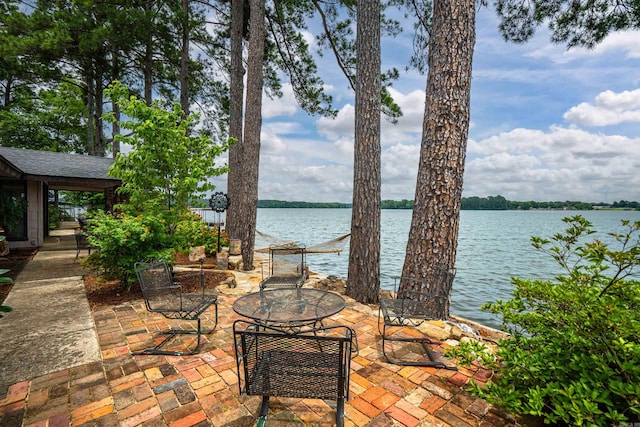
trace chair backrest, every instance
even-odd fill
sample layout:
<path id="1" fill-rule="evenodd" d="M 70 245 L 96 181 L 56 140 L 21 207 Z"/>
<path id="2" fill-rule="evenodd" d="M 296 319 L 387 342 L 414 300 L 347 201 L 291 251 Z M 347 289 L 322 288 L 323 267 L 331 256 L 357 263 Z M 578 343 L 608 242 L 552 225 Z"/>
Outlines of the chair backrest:
<path id="1" fill-rule="evenodd" d="M 75 233 L 75 238 L 78 250 L 89 249 L 91 249 L 90 244 L 89 244 L 87 235 L 81 232 L 77 233 Z"/>
<path id="2" fill-rule="evenodd" d="M 240 391 L 249 395 L 273 396 L 335 400 L 348 397 L 350 363 L 352 344 L 355 334 L 348 326 L 337 326 L 318 329 L 307 334 L 296 334 L 240 320 L 234 323 L 234 334 Z M 247 324 L 247 328 L 239 329 L 239 324 Z"/>
<path id="3" fill-rule="evenodd" d="M 450 297 L 451 290 L 455 276 L 455 269 L 451 269 L 441 266 L 437 266 L 430 277 L 426 279 L 422 278 L 418 278 L 400 277 L 395 279 L 394 288 L 396 291 L 396 298 L 401 300 L 414 301 L 414 303 L 408 303 L 403 309 L 413 311 L 420 317 L 438 319 L 446 319 L 449 311 Z"/>
<path id="4" fill-rule="evenodd" d="M 303 277 L 305 274 L 305 248 L 300 246 L 288 246 L 270 246 L 269 250 L 270 254 L 270 276 L 275 277 Z"/>
<path id="5" fill-rule="evenodd" d="M 147 263 L 143 262 L 139 262 L 134 265 L 137 278 L 141 288 L 145 302 L 149 311 L 161 311 L 174 309 L 176 308 L 171 306 L 172 297 L 180 296 L 181 292 L 181 287 L 174 284 L 169 265 L 165 262 L 153 262 Z"/>

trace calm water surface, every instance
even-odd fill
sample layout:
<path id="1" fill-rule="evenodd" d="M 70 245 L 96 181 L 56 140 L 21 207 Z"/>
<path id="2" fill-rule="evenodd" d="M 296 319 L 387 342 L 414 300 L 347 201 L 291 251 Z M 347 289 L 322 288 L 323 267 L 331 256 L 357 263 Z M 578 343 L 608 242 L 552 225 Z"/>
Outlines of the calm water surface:
<path id="1" fill-rule="evenodd" d="M 493 327 L 499 327 L 499 320 L 494 316 L 481 310 L 480 306 L 486 302 L 509 298 L 512 288 L 510 277 L 550 279 L 560 271 L 551 259 L 533 249 L 530 242 L 531 236 L 548 237 L 565 229 L 564 217 L 580 214 L 592 222 L 599 238 L 606 239 L 609 232 L 622 231 L 621 220 L 640 221 L 639 211 L 462 211 L 456 267 L 457 272 L 451 297 L 451 312 Z M 350 232 L 351 209 L 258 209 L 257 229 L 266 234 L 310 247 L 330 240 Z M 381 236 L 381 287 L 388 289 L 393 287 L 393 277 L 401 275 L 412 212 L 411 210 L 383 210 Z M 346 278 L 348 267 L 348 244 L 342 254 L 308 254 L 307 261 L 312 270 L 322 273 Z M 262 240 L 257 235 L 256 246 L 267 246 L 269 242 Z"/>

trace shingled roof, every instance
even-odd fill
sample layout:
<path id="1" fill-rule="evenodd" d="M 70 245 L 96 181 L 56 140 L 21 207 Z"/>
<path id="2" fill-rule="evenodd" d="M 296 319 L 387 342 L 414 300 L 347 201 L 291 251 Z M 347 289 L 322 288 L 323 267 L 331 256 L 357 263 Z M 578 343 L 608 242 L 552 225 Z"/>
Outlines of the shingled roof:
<path id="1" fill-rule="evenodd" d="M 46 182 L 50 189 L 69 190 L 78 190 L 93 191 L 112 187 L 120 185 L 120 180 L 107 176 L 108 169 L 113 163 L 115 159 L 101 157 L 75 154 L 34 150 L 10 147 L 0 147 L 0 177 L 29 180 L 40 180 Z"/>

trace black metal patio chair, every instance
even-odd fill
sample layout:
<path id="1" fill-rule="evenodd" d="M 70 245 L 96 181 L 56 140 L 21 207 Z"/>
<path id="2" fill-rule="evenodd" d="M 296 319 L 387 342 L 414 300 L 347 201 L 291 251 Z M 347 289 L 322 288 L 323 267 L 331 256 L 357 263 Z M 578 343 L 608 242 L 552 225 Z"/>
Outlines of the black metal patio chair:
<path id="1" fill-rule="evenodd" d="M 94 249 L 91 245 L 88 240 L 88 236 L 83 232 L 75 232 L 76 250 L 77 248 L 76 256 L 74 262 L 78 260 L 79 257 L 82 250 L 87 250 L 90 256 L 92 249 Z"/>
<path id="2" fill-rule="evenodd" d="M 269 247 L 269 262 L 262 265 L 262 279 L 260 283 L 260 288 L 263 289 L 273 287 L 298 287 L 302 286 L 307 278 L 307 273 L 305 261 L 305 247 L 294 245 L 278 245 Z M 268 263 L 268 271 L 265 275 L 265 267 Z"/>
<path id="3" fill-rule="evenodd" d="M 167 355 L 188 355 L 197 353 L 201 344 L 201 335 L 212 333 L 217 325 L 218 317 L 217 294 L 206 294 L 204 286 L 204 275 L 201 262 L 200 275 L 201 292 L 195 293 L 182 293 L 182 286 L 174 281 L 169 265 L 165 262 L 135 263 L 135 269 L 138 281 L 141 287 L 146 307 L 148 311 L 162 314 L 166 318 L 176 320 L 196 321 L 196 329 L 172 329 L 160 333 L 167 336 L 152 348 L 132 353 L 136 355 L 146 355 L 150 354 Z M 170 350 L 163 349 L 174 337 L 185 334 L 197 335 L 196 345 L 186 351 Z M 215 308 L 215 323 L 211 329 L 204 331 L 201 327 L 201 315 L 212 306 Z"/>
<path id="4" fill-rule="evenodd" d="M 340 427 L 344 426 L 344 402 L 348 399 L 351 355 L 357 352 L 357 340 L 355 332 L 351 328 L 342 325 L 320 328 L 304 333 L 293 333 L 289 331 L 242 320 L 237 320 L 233 326 L 240 394 L 263 396 L 257 425 L 262 426 L 267 418 L 270 396 L 332 400 L 337 401 L 336 414 L 336 425 Z"/>
<path id="5" fill-rule="evenodd" d="M 436 267 L 430 280 L 418 280 L 404 277 L 394 278 L 394 298 L 381 298 L 379 302 L 378 326 L 382 339 L 382 352 L 388 362 L 406 366 L 427 366 L 446 369 L 457 370 L 456 368 L 436 359 L 428 344 L 442 344 L 420 333 L 403 334 L 403 328 L 414 328 L 429 320 L 447 320 L 446 316 L 449 305 L 449 296 L 455 274 L 455 270 L 442 267 Z M 421 345 L 428 359 L 422 358 L 402 359 L 403 353 L 414 354 L 393 343 L 407 344 L 414 343 Z"/>

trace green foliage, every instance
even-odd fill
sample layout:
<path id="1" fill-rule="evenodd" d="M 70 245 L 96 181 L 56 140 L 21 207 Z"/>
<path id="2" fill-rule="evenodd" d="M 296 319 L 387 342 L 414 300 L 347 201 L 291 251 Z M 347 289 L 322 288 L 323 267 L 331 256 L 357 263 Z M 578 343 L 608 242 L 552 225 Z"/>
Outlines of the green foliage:
<path id="1" fill-rule="evenodd" d="M 497 353 L 500 367 L 493 381 L 484 389 L 477 388 L 476 392 L 491 402 L 498 403 L 512 413 L 542 416 L 549 423 L 563 422 L 574 425 L 610 426 L 625 422 L 636 422 L 640 420 L 640 313 L 640 282 L 631 274 L 640 263 L 640 222 L 623 221 L 624 233 L 610 233 L 619 249 L 612 249 L 600 240 L 586 242 L 586 237 L 594 233 L 591 223 L 579 215 L 563 219 L 567 224 L 566 232 L 554 235 L 550 240 L 532 237 L 533 246 L 554 259 L 566 273 L 548 281 L 513 278 L 514 290 L 512 300 L 487 304 L 482 308 L 502 317 L 504 327 L 513 337 L 500 342 Z"/>
<path id="2" fill-rule="evenodd" d="M 451 358 L 456 358 L 461 365 L 468 366 L 476 362 L 487 368 L 492 369 L 498 368 L 496 356 L 488 346 L 476 340 L 470 340 L 468 341 L 461 341 L 458 346 L 451 347 L 445 351 L 445 356 Z"/>
<path id="3" fill-rule="evenodd" d="M 13 279 L 6 277 L 0 277 L 0 284 L 9 284 L 13 283 Z M 0 305 L 0 313 L 3 312 L 10 312 L 12 311 L 12 307 L 3 305 Z M 0 276 L 8 272 L 9 272 L 9 270 L 1 269 L 0 270 Z M 4 317 L 2 316 L 4 315 L 0 314 L 0 318 Z"/>
<path id="4" fill-rule="evenodd" d="M 191 247 L 204 246 L 206 253 L 211 254 L 217 253 L 218 243 L 218 232 L 217 228 L 209 228 L 199 215 L 192 213 L 188 213 L 183 215 L 182 219 L 177 225 L 174 235 L 175 242 L 173 246 L 180 252 L 187 253 Z M 225 232 L 221 236 L 220 246 L 228 246 L 228 239 Z"/>
<path id="5" fill-rule="evenodd" d="M 168 234 L 164 222 L 159 218 L 153 215 L 143 214 L 137 216 L 123 215 L 115 216 L 98 211 L 90 217 L 87 228 L 89 244 L 99 249 L 89 256 L 85 262 L 91 267 L 102 273 L 106 279 L 120 279 L 124 285 L 135 282 L 134 262 L 154 259 L 171 261 L 174 253 L 173 240 Z"/>
<path id="6" fill-rule="evenodd" d="M 461 209 L 466 210 L 519 210 L 542 209 L 562 209 L 585 210 L 591 210 L 594 204 L 585 202 L 573 201 L 538 202 L 534 201 L 510 201 L 499 195 L 497 196 L 490 196 L 486 198 L 476 197 L 461 198 Z"/>
<path id="7" fill-rule="evenodd" d="M 347 204 L 334 202 L 313 202 L 291 201 L 267 200 L 259 200 L 257 207 L 260 208 L 351 208 L 351 204 Z"/>
<path id="8" fill-rule="evenodd" d="M 399 201 L 389 200 L 383 200 L 381 204 L 381 209 L 413 209 L 414 202 L 415 201 L 411 200 L 404 199 Z"/>
<path id="9" fill-rule="evenodd" d="M 499 28 L 504 38 L 509 41 L 520 43 L 528 41 L 535 33 L 537 27 L 547 23 L 551 34 L 551 41 L 557 43 L 566 43 L 568 47 L 582 46 L 592 48 L 603 40 L 611 32 L 630 29 L 637 29 L 640 25 L 640 1 L 625 1 L 621 2 L 609 0 L 576 1 L 540 0 L 525 2 L 518 0 L 496 0 L 495 5 L 497 14 L 501 20 Z"/>
<path id="10" fill-rule="evenodd" d="M 60 194 L 62 199 L 73 206 L 82 207 L 89 211 L 93 211 L 105 206 L 105 196 L 103 192 L 90 192 L 68 191 L 61 191 Z"/>
<path id="11" fill-rule="evenodd" d="M 67 221 L 74 220 L 68 214 L 65 210 L 50 203 L 48 212 L 49 220 L 49 229 L 52 230 L 58 228 L 60 225 L 61 221 Z"/>
<path id="12" fill-rule="evenodd" d="M 0 188 L 0 228 L 4 228 L 9 233 L 23 220 L 28 204 L 25 198 L 20 197 L 13 192 Z"/>
<path id="13" fill-rule="evenodd" d="M 132 131 L 126 136 L 117 134 L 116 139 L 131 146 L 133 150 L 128 155 L 120 154 L 109 171 L 110 175 L 121 179 L 123 184 L 118 191 L 129 196 L 131 207 L 122 207 L 155 215 L 167 221 L 169 231 L 173 232 L 181 216 L 188 212 L 189 200 L 200 198 L 208 191 L 216 188 L 207 179 L 228 172 L 227 166 L 216 166 L 216 158 L 229 148 L 230 141 L 220 145 L 214 145 L 208 137 L 195 135 L 193 130 L 198 118 L 194 116 L 183 117 L 183 112 L 176 102 L 170 111 L 162 109 L 157 101 L 151 106 L 146 105 L 144 101 L 129 95 L 128 89 L 116 81 L 106 92 L 109 97 L 117 101 L 123 115 L 131 119 L 120 122 L 120 127 Z M 112 122 L 117 119 L 110 113 L 105 120 Z"/>

